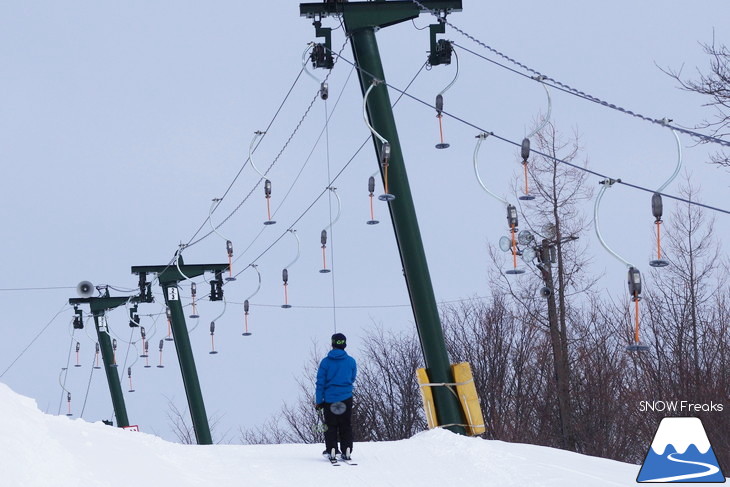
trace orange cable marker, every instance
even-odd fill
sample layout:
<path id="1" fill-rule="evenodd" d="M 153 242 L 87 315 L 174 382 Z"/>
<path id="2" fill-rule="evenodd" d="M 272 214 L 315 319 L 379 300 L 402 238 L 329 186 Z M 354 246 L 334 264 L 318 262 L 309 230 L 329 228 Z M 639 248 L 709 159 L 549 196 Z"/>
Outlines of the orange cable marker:
<path id="1" fill-rule="evenodd" d="M 517 260 L 516 243 L 515 236 L 514 225 L 511 225 L 510 232 L 511 230 L 512 247 L 513 261 L 513 265 L 516 270 L 517 264 Z"/>
<path id="2" fill-rule="evenodd" d="M 440 113 L 437 117 L 439 121 L 439 125 L 440 141 L 442 145 L 444 142 L 443 135 L 442 120 L 442 116 Z"/>
<path id="3" fill-rule="evenodd" d="M 639 344 L 639 300 L 637 295 L 635 293 L 634 297 L 635 303 L 635 343 Z"/>

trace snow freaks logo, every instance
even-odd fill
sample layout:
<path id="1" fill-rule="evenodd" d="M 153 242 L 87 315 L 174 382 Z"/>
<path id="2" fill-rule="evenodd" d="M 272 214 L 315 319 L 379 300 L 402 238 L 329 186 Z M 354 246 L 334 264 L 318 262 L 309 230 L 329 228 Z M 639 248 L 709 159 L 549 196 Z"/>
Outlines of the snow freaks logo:
<path id="1" fill-rule="evenodd" d="M 668 417 L 661 421 L 636 480 L 641 483 L 696 482 L 700 483 L 724 483 L 725 479 L 700 419 L 695 417 Z"/>
<path id="2" fill-rule="evenodd" d="M 654 412 L 690 413 L 705 412 L 722 412 L 724 409 L 724 404 L 711 402 L 708 404 L 698 404 L 683 400 L 665 401 L 659 400 L 657 401 L 640 401 L 639 406 L 639 411 L 645 412 L 649 411 Z"/>

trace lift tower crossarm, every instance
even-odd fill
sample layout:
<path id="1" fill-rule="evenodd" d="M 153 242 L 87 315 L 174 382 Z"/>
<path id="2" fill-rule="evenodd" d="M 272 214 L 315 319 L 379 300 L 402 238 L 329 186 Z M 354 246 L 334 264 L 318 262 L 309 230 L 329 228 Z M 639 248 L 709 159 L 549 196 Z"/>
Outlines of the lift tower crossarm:
<path id="1" fill-rule="evenodd" d="M 89 304 L 94 321 L 98 340 L 116 419 L 118 427 L 129 427 L 129 421 L 120 381 L 117 369 L 114 365 L 114 353 L 110 336 L 108 332 L 104 318 L 106 311 L 114 309 L 127 303 L 138 303 L 138 296 L 116 297 L 110 297 L 107 289 L 104 296 L 97 297 L 75 298 L 69 299 L 69 304 L 76 306 L 80 304 Z"/>
<path id="2" fill-rule="evenodd" d="M 212 272 L 228 270 L 228 264 L 202 264 L 194 265 L 182 264 L 179 259 L 179 267 L 173 264 L 160 266 L 132 266 L 132 274 L 148 273 L 151 274 L 158 274 L 158 279 L 160 283 L 167 283 L 183 281 L 189 278 L 198 277 L 202 275 L 206 272 Z"/>
<path id="3" fill-rule="evenodd" d="M 208 445 L 213 443 L 198 376 L 179 292 L 178 283 L 189 278 L 197 277 L 207 272 L 221 273 L 229 268 L 228 264 L 216 264 L 188 265 L 183 263 L 182 256 L 178 255 L 176 264 L 172 264 L 156 266 L 133 266 L 130 271 L 135 274 L 155 273 L 163 290 L 165 302 L 170 311 L 172 332 L 194 430 L 196 437 L 197 445 Z"/>
<path id="4" fill-rule="evenodd" d="M 376 30 L 418 17 L 423 10 L 411 1 L 379 1 L 335 2 L 300 4 L 300 14 L 305 17 L 320 18 L 329 14 L 343 16 L 346 33 L 350 38 L 363 96 L 370 90 L 367 100 L 367 114 L 369 125 L 382 137 L 373 139 L 378 166 L 383 177 L 383 166 L 379 161 L 384 138 L 390 145 L 389 174 L 389 193 L 395 196 L 388 204 L 418 333 L 429 378 L 432 383 L 447 385 L 454 381 L 424 249 L 387 87 L 385 83 L 385 76 L 375 34 Z M 465 434 L 464 421 L 459 400 L 446 386 L 436 386 L 432 390 L 439 424 L 457 433 Z M 426 1 L 422 2 L 427 9 L 446 11 L 461 11 L 461 1 Z"/>
<path id="5" fill-rule="evenodd" d="M 424 9 L 409 0 L 393 0 L 387 1 L 380 0 L 373 2 L 351 2 L 343 1 L 308 3 L 300 3 L 300 16 L 310 18 L 320 18 L 332 15 L 364 15 L 365 19 L 376 20 L 379 27 L 386 27 L 404 21 L 417 18 Z M 427 10 L 444 12 L 449 13 L 462 11 L 462 0 L 421 0 L 420 2 Z M 351 30 L 356 28 L 356 24 L 351 26 Z M 369 26 L 375 26 L 370 21 Z"/>

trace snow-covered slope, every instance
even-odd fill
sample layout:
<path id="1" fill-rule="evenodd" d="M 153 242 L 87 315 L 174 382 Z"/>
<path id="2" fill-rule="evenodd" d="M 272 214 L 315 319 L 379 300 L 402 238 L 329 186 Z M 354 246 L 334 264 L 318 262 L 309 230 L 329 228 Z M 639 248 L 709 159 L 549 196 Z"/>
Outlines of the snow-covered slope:
<path id="1" fill-rule="evenodd" d="M 537 487 L 542 486 L 579 487 L 626 486 L 634 483 L 639 467 L 618 462 L 547 448 L 462 437 L 443 430 L 431 430 L 404 441 L 372 443 L 356 443 L 353 455 L 360 465 L 332 467 L 320 457 L 322 445 L 282 445 L 244 446 L 236 445 L 190 446 L 170 443 L 152 435 L 125 431 L 104 425 L 45 414 L 38 410 L 33 400 L 18 395 L 0 383 L 0 474 L 3 486 L 16 487 L 82 487 L 128 487 L 133 485 L 163 487 L 210 486 L 220 487 L 259 486 L 307 486 L 346 485 L 352 487 L 395 486 L 464 486 Z"/>

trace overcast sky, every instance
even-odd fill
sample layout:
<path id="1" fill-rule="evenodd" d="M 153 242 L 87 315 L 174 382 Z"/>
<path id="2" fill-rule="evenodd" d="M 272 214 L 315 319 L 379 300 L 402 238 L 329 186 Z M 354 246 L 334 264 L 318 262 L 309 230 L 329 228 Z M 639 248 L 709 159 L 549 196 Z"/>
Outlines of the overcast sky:
<path id="1" fill-rule="evenodd" d="M 0 206 L 3 270 L 0 297 L 4 317 L 0 345 L 0 378 L 18 392 L 33 397 L 44 411 L 57 413 L 63 392 L 58 377 L 73 394 L 72 412 L 90 420 L 109 419 L 113 412 L 104 375 L 98 371 L 90 376 L 96 338 L 91 325 L 72 336 L 72 309 L 66 305 L 80 280 L 115 286 L 112 296 L 135 293 L 131 266 L 168 264 L 179 244 L 189 242 L 202 224 L 205 235 L 212 199 L 221 198 L 246 160 L 254 131 L 265 129 L 299 73 L 306 44 L 316 40 L 310 20 L 298 17 L 298 2 L 220 2 L 192 2 L 4 2 L 0 7 L 0 150 L 4 170 Z M 367 179 L 378 167 L 369 143 L 334 184 L 341 201 L 341 217 L 331 229 L 327 263 L 335 272 L 323 275 L 319 236 L 337 210 L 336 198 L 318 196 L 370 134 L 362 119 L 361 94 L 350 64 L 342 59 L 329 77 L 330 99 L 318 99 L 270 173 L 276 224 L 265 227 L 266 205 L 260 186 L 218 231 L 183 252 L 187 263 L 226 263 L 225 238 L 234 242 L 235 273 L 255 261 L 262 276 L 262 288 L 251 300 L 250 337 L 243 337 L 243 302 L 257 287 L 257 275 L 250 268 L 225 288 L 226 312 L 217 319 L 216 355 L 210 355 L 209 323 L 223 312 L 223 303 L 199 302 L 200 322 L 188 320 L 208 414 L 222 417 L 217 438 L 260 423 L 297 395 L 295 381 L 316 345 L 322 353 L 334 329 L 348 334 L 351 353 L 357 357 L 358 338 L 377 326 L 410 333 L 414 328 L 387 208 L 376 202 L 375 213 L 381 224 L 369 227 Z M 465 2 L 463 11 L 448 19 L 476 38 L 531 67 L 582 91 L 654 118 L 668 117 L 687 127 L 713 115 L 698 96 L 684 92 L 660 68 L 683 69 L 688 76 L 709 69 L 700 42 L 730 43 L 724 20 L 730 17 L 728 2 L 618 1 L 593 6 L 582 2 Z M 437 151 L 438 127 L 434 111 L 406 98 L 396 108 L 396 119 L 438 301 L 452 301 L 490 294 L 487 247 L 505 233 L 504 209 L 476 183 L 471 160 L 478 131 L 446 117 L 443 128 L 451 149 Z M 582 159 L 594 170 L 653 189 L 673 171 L 677 151 L 671 131 L 552 89 L 552 120 L 563 134 L 581 133 Z M 544 90 L 536 83 L 458 49 L 461 75 L 445 96 L 445 110 L 518 143 L 547 106 Z M 136 392 L 124 394 L 131 422 L 173 440 L 166 416 L 168 399 L 184 409 L 185 396 L 171 341 L 164 344 L 164 369 L 141 367 L 138 331 L 131 335 L 125 308 L 108 313 L 111 330 L 119 342 L 118 361 L 132 367 Z M 606 195 L 602 209 L 603 234 L 615 250 L 645 271 L 652 251 L 650 194 L 616 186 Z M 424 13 L 420 19 L 378 31 L 387 81 L 403 89 L 425 61 L 429 43 L 427 26 L 434 18 Z M 253 159 L 263 169 L 276 158 L 319 89 L 319 83 L 303 73 Z M 705 203 L 726 207 L 728 174 L 706 164 L 711 147 L 697 145 L 683 135 L 684 162 Z M 480 149 L 482 175 L 495 191 L 507 197 L 520 167 L 517 148 L 490 138 Z M 599 285 L 614 296 L 625 295 L 625 269 L 586 234 L 595 272 L 606 272 Z M 408 92 L 429 102 L 454 78 L 455 64 L 422 71 Z M 240 205 L 260 177 L 246 165 L 212 218 L 219 223 Z M 158 361 L 157 342 L 166 335 L 163 300 L 156 287 L 157 303 L 140 306 L 143 324 L 150 334 L 153 366 Z M 289 268 L 291 309 L 284 310 L 281 271 L 297 254 L 297 240 L 286 230 L 314 203 L 295 226 L 302 256 Z M 494 60 L 505 62 L 450 28 L 443 36 Z M 62 373 L 76 341 L 80 342 L 82 366 Z M 717 215 L 718 238 L 727 237 L 727 215 Z M 333 112 L 327 136 L 314 145 L 324 126 L 326 110 Z M 344 43 L 342 29 L 333 31 L 334 50 Z M 337 18 L 327 18 L 322 25 L 338 28 Z M 207 283 L 198 279 L 199 294 L 208 293 Z M 676 195 L 679 179 L 665 190 Z M 349 45 L 342 57 L 353 60 Z"/>

